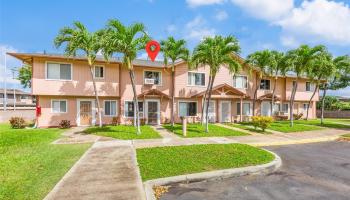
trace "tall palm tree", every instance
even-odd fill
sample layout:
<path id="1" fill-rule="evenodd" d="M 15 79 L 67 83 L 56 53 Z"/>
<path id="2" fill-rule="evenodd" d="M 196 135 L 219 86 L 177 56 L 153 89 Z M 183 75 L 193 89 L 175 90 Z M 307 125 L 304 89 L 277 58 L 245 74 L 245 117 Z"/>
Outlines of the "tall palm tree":
<path id="1" fill-rule="evenodd" d="M 321 82 L 326 80 L 330 77 L 335 73 L 335 67 L 334 63 L 332 59 L 332 55 L 327 51 L 324 52 L 319 54 L 314 58 L 314 59 L 309 62 L 309 66 L 307 68 L 307 75 L 312 81 L 315 85 L 313 93 L 309 100 L 308 104 L 307 105 L 307 112 L 305 120 L 308 120 L 309 112 L 310 105 L 315 95 L 318 90 L 321 83 Z"/>
<path id="2" fill-rule="evenodd" d="M 94 65 L 96 58 L 96 54 L 101 50 L 100 42 L 100 38 L 97 32 L 89 32 L 85 26 L 80 22 L 77 21 L 73 23 L 73 27 L 65 27 L 61 29 L 59 33 L 54 40 L 54 43 L 57 49 L 63 44 L 66 44 L 65 51 L 66 56 L 76 56 L 77 51 L 82 51 L 87 58 L 90 71 L 91 78 L 93 83 L 93 87 L 96 101 L 95 102 L 99 118 L 99 126 L 102 127 L 102 119 L 99 99 L 94 76 Z"/>
<path id="3" fill-rule="evenodd" d="M 229 36 L 225 37 L 221 36 L 216 36 L 212 38 L 209 37 L 204 39 L 199 45 L 195 47 L 192 58 L 192 61 L 197 65 L 205 65 L 209 66 L 210 70 L 210 75 L 211 82 L 208 86 L 209 90 L 207 102 L 206 107 L 206 111 L 209 109 L 209 105 L 211 97 L 212 90 L 216 75 L 222 65 L 228 66 L 229 71 L 233 74 L 238 71 L 241 67 L 240 63 L 234 58 L 234 54 L 238 54 L 240 51 L 240 47 L 237 39 L 233 36 Z M 209 122 L 209 118 L 208 111 L 206 113 L 206 131 L 208 134 L 209 130 L 208 124 Z"/>
<path id="4" fill-rule="evenodd" d="M 274 77 L 274 84 L 272 92 L 271 105 L 271 111 L 272 115 L 274 113 L 274 109 L 275 93 L 278 77 L 278 76 L 282 76 L 285 77 L 287 72 L 289 69 L 288 65 L 285 64 L 284 59 L 284 53 L 282 52 L 275 51 L 271 51 L 272 56 L 272 60 L 268 69 L 270 75 Z"/>
<path id="5" fill-rule="evenodd" d="M 303 76 L 304 76 L 307 70 L 308 63 L 317 56 L 317 54 L 321 53 L 325 50 L 325 46 L 319 45 L 314 47 L 310 47 L 307 45 L 302 45 L 298 48 L 293 50 L 288 51 L 286 54 L 286 63 L 291 66 L 291 68 L 296 75 L 295 81 L 295 85 L 293 82 L 293 86 L 292 93 L 290 99 L 290 126 L 293 127 L 294 123 L 293 116 L 294 104 L 295 96 L 298 85 L 298 80 Z"/>
<path id="6" fill-rule="evenodd" d="M 189 51 L 186 47 L 186 41 L 182 39 L 180 40 L 175 40 L 174 37 L 169 37 L 165 40 L 163 40 L 159 43 L 161 43 L 161 51 L 163 52 L 165 65 L 167 65 L 169 60 L 171 61 L 172 79 L 172 83 L 171 98 L 172 96 L 171 103 L 171 125 L 174 126 L 174 105 L 175 99 L 174 101 L 175 95 L 175 61 L 181 59 L 185 61 L 188 61 L 189 55 Z"/>
<path id="7" fill-rule="evenodd" d="M 262 51 L 257 51 L 247 56 L 247 58 L 245 62 L 253 66 L 250 70 L 251 71 L 255 69 L 256 73 L 255 86 L 256 87 L 254 92 L 253 103 L 253 116 L 255 116 L 255 111 L 257 96 L 257 92 L 260 86 L 260 82 L 263 76 L 264 75 L 268 74 L 268 70 L 269 66 L 273 65 L 273 56 L 270 50 L 264 50 Z"/>
<path id="8" fill-rule="evenodd" d="M 140 125 L 139 112 L 137 94 L 135 83 L 135 75 L 132 61 L 136 58 L 138 51 L 144 49 L 146 44 L 150 39 L 146 32 L 145 27 L 142 23 L 135 23 L 129 26 L 126 26 L 116 19 L 113 19 L 108 21 L 106 29 L 101 31 L 102 39 L 102 53 L 107 60 L 111 58 L 115 53 L 119 53 L 123 55 L 123 62 L 124 66 L 128 69 L 133 91 L 134 99 L 133 97 L 134 107 L 134 118 L 135 124 L 137 128 L 137 134 L 141 134 Z"/>

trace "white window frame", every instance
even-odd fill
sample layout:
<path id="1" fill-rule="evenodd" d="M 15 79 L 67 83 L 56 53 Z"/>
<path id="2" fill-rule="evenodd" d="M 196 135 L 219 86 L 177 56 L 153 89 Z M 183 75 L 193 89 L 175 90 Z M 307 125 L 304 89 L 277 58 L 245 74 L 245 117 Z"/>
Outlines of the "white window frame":
<path id="1" fill-rule="evenodd" d="M 187 74 L 187 86 L 192 87 L 206 87 L 206 73 L 204 72 L 190 71 L 188 71 Z M 192 85 L 188 84 L 189 80 L 189 73 L 193 73 L 204 74 L 204 85 L 195 85 L 197 84 Z"/>
<path id="2" fill-rule="evenodd" d="M 106 75 L 105 70 L 105 66 L 103 65 L 94 65 L 93 71 L 95 71 L 93 73 L 94 79 L 104 79 L 105 77 L 105 73 Z M 101 77 L 96 77 L 96 67 L 102 67 L 103 69 L 103 76 Z"/>
<path id="3" fill-rule="evenodd" d="M 233 76 L 232 85 L 233 87 L 239 89 L 247 89 L 248 87 L 249 81 L 248 80 L 248 76 L 246 75 L 237 74 L 239 75 L 235 75 Z M 235 77 L 246 77 L 246 86 L 241 88 L 240 87 L 236 87 L 235 84 L 236 86 L 235 81 Z"/>
<path id="4" fill-rule="evenodd" d="M 242 116 L 252 116 L 252 103 L 248 101 L 243 101 L 242 103 L 243 103 L 241 112 Z M 249 115 L 245 115 L 243 114 L 244 104 L 249 104 Z M 236 114 L 239 115 L 241 114 L 238 114 L 237 105 L 241 103 L 239 102 L 236 102 Z"/>
<path id="5" fill-rule="evenodd" d="M 282 103 L 281 113 L 282 111 L 284 114 L 288 114 L 289 112 L 290 107 L 289 103 Z M 286 112 L 284 111 L 283 107 L 284 105 L 288 105 L 288 108 Z"/>
<path id="6" fill-rule="evenodd" d="M 158 86 L 162 86 L 162 71 L 156 70 L 152 70 L 144 69 L 143 72 L 143 84 L 146 85 L 147 85 L 145 82 L 145 72 L 156 72 L 160 73 L 160 77 L 159 75 L 160 79 L 159 84 L 154 84 L 152 85 Z"/>
<path id="7" fill-rule="evenodd" d="M 64 113 L 68 113 L 68 100 L 66 99 L 51 99 L 51 113 L 57 114 Z M 67 111 L 63 112 L 59 111 L 60 112 L 55 112 L 53 109 L 53 102 L 55 101 L 60 101 L 58 102 L 65 101 L 66 103 L 66 109 L 65 110 Z M 61 106 L 60 109 L 58 110 L 61 110 Z"/>
<path id="8" fill-rule="evenodd" d="M 179 100 L 178 103 L 178 117 L 182 117 L 180 115 L 180 103 L 196 103 L 196 115 L 192 116 L 183 116 L 186 117 L 194 117 L 198 116 L 198 101 L 186 100 Z"/>
<path id="9" fill-rule="evenodd" d="M 52 61 L 46 61 L 45 64 L 45 80 L 63 81 L 72 81 L 73 79 L 73 64 L 71 63 L 62 62 Z M 66 64 L 70 65 L 70 69 L 71 75 L 70 79 L 49 79 L 48 76 L 47 71 L 48 73 L 48 64 L 51 64 L 49 63 L 54 64 Z"/>
<path id="10" fill-rule="evenodd" d="M 116 100 L 104 100 L 103 108 L 104 114 L 104 116 L 113 117 L 119 116 L 118 115 L 118 101 Z M 116 114 L 114 115 L 109 115 L 105 114 L 105 109 L 106 105 L 104 104 L 107 102 L 116 102 Z"/>
<path id="11" fill-rule="evenodd" d="M 310 81 L 306 81 L 305 84 L 305 91 L 308 92 L 314 92 L 312 91 L 316 88 L 315 87 L 314 83 Z M 307 83 L 311 84 L 310 85 L 310 90 L 307 90 Z"/>
<path id="12" fill-rule="evenodd" d="M 272 83 L 271 79 L 267 78 L 262 78 L 260 81 L 259 86 L 259 90 L 265 90 L 266 91 L 271 90 L 271 85 L 272 87 L 271 83 Z M 269 87 L 268 89 L 261 89 L 260 85 L 261 87 L 261 81 L 263 80 L 268 80 L 270 82 Z"/>
<path id="13" fill-rule="evenodd" d="M 126 114 L 125 111 L 127 101 L 128 102 L 133 102 L 133 100 L 124 100 L 123 114 L 124 118 L 131 119 L 135 118 L 134 117 L 134 116 L 131 117 L 129 116 L 124 115 Z M 138 103 L 142 102 L 143 104 L 143 111 L 141 116 L 139 112 L 140 118 L 144 118 L 145 114 L 145 102 L 143 101 L 138 100 Z"/>

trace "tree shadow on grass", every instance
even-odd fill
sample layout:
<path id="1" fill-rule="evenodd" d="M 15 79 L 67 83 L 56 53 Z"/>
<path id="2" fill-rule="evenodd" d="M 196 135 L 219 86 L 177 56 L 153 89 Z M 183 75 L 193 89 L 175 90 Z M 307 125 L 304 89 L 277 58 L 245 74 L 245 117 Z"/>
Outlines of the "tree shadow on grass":
<path id="1" fill-rule="evenodd" d="M 83 133 L 88 134 L 109 133 L 113 133 L 120 134 L 118 133 L 129 134 L 135 134 L 136 128 L 132 126 L 128 126 L 120 125 L 118 126 L 110 126 L 96 127 L 92 127 L 87 129 L 83 131 Z"/>

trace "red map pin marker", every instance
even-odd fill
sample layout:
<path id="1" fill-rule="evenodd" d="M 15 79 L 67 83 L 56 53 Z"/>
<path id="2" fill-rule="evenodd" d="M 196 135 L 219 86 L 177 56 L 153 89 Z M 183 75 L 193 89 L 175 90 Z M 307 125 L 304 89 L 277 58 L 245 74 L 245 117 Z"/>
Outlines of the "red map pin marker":
<path id="1" fill-rule="evenodd" d="M 148 55 L 152 61 L 154 61 L 158 54 L 160 50 L 160 45 L 157 41 L 153 40 L 149 41 L 146 45 L 145 49 Z"/>

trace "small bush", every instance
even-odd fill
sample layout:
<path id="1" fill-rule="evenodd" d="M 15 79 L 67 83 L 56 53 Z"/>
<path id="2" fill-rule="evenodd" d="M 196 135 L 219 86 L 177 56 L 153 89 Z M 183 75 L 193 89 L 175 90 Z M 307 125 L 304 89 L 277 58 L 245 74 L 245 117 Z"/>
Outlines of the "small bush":
<path id="1" fill-rule="evenodd" d="M 111 125 L 115 126 L 120 124 L 118 123 L 120 122 L 119 117 L 113 117 L 112 120 Z"/>
<path id="2" fill-rule="evenodd" d="M 63 129 L 66 129 L 71 127 L 70 121 L 68 120 L 63 120 L 59 123 L 59 127 Z"/>
<path id="3" fill-rule="evenodd" d="M 300 120 L 303 116 L 303 113 L 298 113 L 300 114 L 293 114 L 293 118 L 296 120 Z"/>
<path id="4" fill-rule="evenodd" d="M 256 126 L 257 127 L 261 128 L 263 132 L 270 126 L 273 121 L 274 121 L 272 117 L 262 116 L 253 116 L 252 119 L 252 123 L 256 130 Z"/>
<path id="5" fill-rule="evenodd" d="M 20 129 L 25 128 L 26 124 L 25 120 L 21 117 L 11 117 L 11 119 L 9 121 L 12 128 L 16 129 Z"/>

